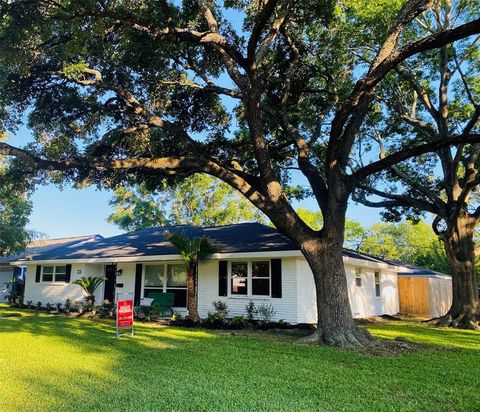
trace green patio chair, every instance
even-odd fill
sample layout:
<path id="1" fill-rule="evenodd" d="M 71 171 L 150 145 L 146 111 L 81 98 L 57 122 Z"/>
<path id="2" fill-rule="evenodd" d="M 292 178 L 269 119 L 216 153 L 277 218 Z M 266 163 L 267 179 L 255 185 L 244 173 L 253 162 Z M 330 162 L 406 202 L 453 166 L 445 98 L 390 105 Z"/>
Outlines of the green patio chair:
<path id="1" fill-rule="evenodd" d="M 171 312 L 170 313 L 171 316 L 174 313 L 172 308 L 174 301 L 174 293 L 151 292 L 148 296 L 149 298 L 153 298 L 152 306 L 157 307 L 162 318 L 165 317 L 165 313 Z"/>

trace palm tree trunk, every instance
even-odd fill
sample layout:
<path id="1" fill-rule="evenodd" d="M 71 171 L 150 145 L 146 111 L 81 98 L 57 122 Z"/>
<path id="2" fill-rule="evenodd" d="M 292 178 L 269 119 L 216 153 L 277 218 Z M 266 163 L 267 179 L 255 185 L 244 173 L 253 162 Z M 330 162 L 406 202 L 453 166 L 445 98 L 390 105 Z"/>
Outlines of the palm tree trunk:
<path id="1" fill-rule="evenodd" d="M 197 296 L 196 279 L 196 275 L 197 271 L 196 269 L 197 265 L 193 265 L 188 268 L 187 273 L 187 287 L 188 303 L 187 302 L 188 309 L 188 315 L 189 319 L 195 322 L 199 321 L 199 316 L 197 304 Z"/>

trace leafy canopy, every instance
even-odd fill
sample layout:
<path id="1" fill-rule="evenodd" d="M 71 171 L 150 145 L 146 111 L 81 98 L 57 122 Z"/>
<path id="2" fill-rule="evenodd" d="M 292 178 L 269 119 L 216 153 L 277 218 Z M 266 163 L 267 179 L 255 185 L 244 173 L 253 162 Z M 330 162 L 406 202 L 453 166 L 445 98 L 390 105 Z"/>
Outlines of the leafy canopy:
<path id="1" fill-rule="evenodd" d="M 131 188 L 121 186 L 115 190 L 114 196 L 110 203 L 114 208 L 114 212 L 107 218 L 108 222 L 112 223 L 125 230 L 137 230 L 149 227 L 182 224 L 191 224 L 197 226 L 215 226 L 253 221 L 265 222 L 265 216 L 241 195 L 227 184 L 215 178 L 205 175 L 196 174 L 173 186 L 165 186 L 161 189 L 151 192 L 143 186 Z"/>

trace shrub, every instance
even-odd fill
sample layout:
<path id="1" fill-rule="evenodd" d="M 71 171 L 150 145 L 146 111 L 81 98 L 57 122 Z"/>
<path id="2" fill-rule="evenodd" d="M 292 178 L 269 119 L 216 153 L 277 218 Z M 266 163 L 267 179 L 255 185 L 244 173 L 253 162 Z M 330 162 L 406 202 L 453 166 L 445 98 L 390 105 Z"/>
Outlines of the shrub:
<path id="1" fill-rule="evenodd" d="M 276 312 L 271 304 L 261 304 L 257 309 L 257 313 L 259 316 L 261 321 L 265 323 L 267 323 L 271 322 L 273 317 L 276 313 Z"/>
<path id="2" fill-rule="evenodd" d="M 55 306 L 50 303 L 47 303 L 45 306 L 46 310 L 49 312 L 53 310 L 54 307 Z"/>
<path id="3" fill-rule="evenodd" d="M 154 308 L 151 306 L 146 306 L 140 305 L 134 307 L 134 318 L 141 321 L 150 321 L 156 314 Z"/>
<path id="4" fill-rule="evenodd" d="M 62 310 L 62 303 L 59 302 L 55 304 L 57 311 L 57 312 L 61 312 Z"/>
<path id="5" fill-rule="evenodd" d="M 113 318 L 114 316 L 114 304 L 112 303 L 108 300 L 104 300 L 102 305 L 95 308 L 95 312 L 102 318 Z"/>
<path id="6" fill-rule="evenodd" d="M 94 308 L 95 302 L 95 294 L 96 289 L 106 280 L 104 278 L 94 277 L 90 276 L 86 277 L 85 276 L 72 282 L 74 284 L 78 285 L 83 289 L 86 294 L 85 300 L 88 308 Z"/>
<path id="7" fill-rule="evenodd" d="M 67 298 L 64 305 L 65 311 L 68 313 L 70 313 L 72 308 L 72 303 L 71 299 L 69 299 Z"/>
<path id="8" fill-rule="evenodd" d="M 202 324 L 205 328 L 214 329 L 224 329 L 226 326 L 226 320 L 224 316 L 217 311 L 218 312 L 210 312 L 207 314 L 207 318 L 203 320 Z"/>
<path id="9" fill-rule="evenodd" d="M 71 308 L 71 312 L 79 313 L 83 313 L 84 311 L 84 303 L 81 301 L 76 301 L 72 304 Z"/>
<path id="10" fill-rule="evenodd" d="M 24 293 L 24 281 L 20 279 L 13 279 L 7 282 L 7 299 L 9 304 L 15 304 L 17 300 L 20 305 L 23 305 Z"/>
<path id="11" fill-rule="evenodd" d="M 171 315 L 170 320 L 173 322 L 177 322 L 183 320 L 183 317 L 181 313 L 175 312 Z"/>
<path id="12" fill-rule="evenodd" d="M 38 311 L 42 309 L 42 302 L 38 301 L 36 304 L 36 310 L 38 310 Z"/>
<path id="13" fill-rule="evenodd" d="M 228 325 L 233 329 L 243 329 L 247 326 L 248 322 L 247 318 L 243 317 L 245 316 L 239 315 L 241 316 L 235 316 L 232 318 L 228 320 Z"/>
<path id="14" fill-rule="evenodd" d="M 229 311 L 228 306 L 225 302 L 219 301 L 215 301 L 211 303 L 214 307 L 216 312 L 219 316 L 221 318 L 225 320 L 227 316 Z"/>
<path id="15" fill-rule="evenodd" d="M 257 312 L 257 310 L 254 302 L 252 301 L 251 301 L 246 305 L 246 309 L 247 317 L 248 321 L 252 322 L 254 319 Z"/>
<path id="16" fill-rule="evenodd" d="M 33 307 L 33 302 L 32 300 L 28 300 L 26 303 L 26 304 L 28 308 L 29 309 L 33 309 L 34 305 Z"/>

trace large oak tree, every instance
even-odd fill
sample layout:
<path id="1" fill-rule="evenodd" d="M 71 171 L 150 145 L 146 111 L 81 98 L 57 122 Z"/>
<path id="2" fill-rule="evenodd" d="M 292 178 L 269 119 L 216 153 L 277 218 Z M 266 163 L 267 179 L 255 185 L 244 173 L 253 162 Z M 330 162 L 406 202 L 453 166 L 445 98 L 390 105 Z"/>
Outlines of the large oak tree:
<path id="1" fill-rule="evenodd" d="M 453 299 L 451 309 L 437 324 L 469 328 L 480 329 L 480 303 L 476 278 L 476 241 L 480 219 L 479 187 L 480 183 L 480 144 L 457 144 L 411 160 L 390 168 L 381 175 L 363 182 L 356 199 L 369 206 L 386 208 L 385 218 L 394 220 L 402 216 L 416 218 L 419 214 L 427 212 L 433 215 L 433 229 L 443 242 L 453 281 Z M 480 35 L 469 39 L 444 46 L 435 51 L 419 56 L 399 65 L 379 94 L 377 102 L 385 116 L 383 121 L 375 121 L 370 130 L 371 136 L 379 145 L 381 158 L 400 144 L 410 141 L 437 142 L 446 140 L 453 136 L 480 132 Z M 456 21 L 478 14 L 479 2 L 464 1 L 457 5 L 448 1 L 437 5 L 429 14 L 419 17 L 418 24 L 433 34 L 455 27 Z"/>
<path id="2" fill-rule="evenodd" d="M 28 122 L 35 134 L 35 142 L 24 149 L 1 143 L 0 153 L 18 158 L 25 173 L 48 171 L 50 178 L 111 187 L 120 183 L 173 181 L 197 173 L 207 173 L 224 181 L 244 195 L 272 221 L 278 229 L 298 245 L 310 265 L 316 284 L 318 328 L 312 340 L 338 346 L 356 346 L 368 343 L 369 333 L 355 327 L 349 303 L 342 255 L 345 215 L 349 198 L 355 186 L 369 176 L 402 161 L 454 143 L 478 142 L 480 137 L 472 132 L 453 136 L 438 142 L 412 142 L 398 151 L 366 165 L 352 165 L 352 149 L 385 77 L 410 58 L 480 32 L 478 16 L 436 33 L 412 28 L 414 19 L 432 8 L 433 0 L 385 3 L 381 12 L 383 20 L 373 31 L 355 3 L 335 5 L 332 1 L 259 0 L 250 2 L 231 0 L 222 4 L 205 0 L 177 2 L 159 1 L 24 0 L 0 2 L 0 37 L 1 105 L 6 106 L 5 127 L 11 128 L 28 112 Z M 291 205 L 290 176 L 292 171 L 303 176 L 323 214 L 324 224 L 321 230 L 313 230 L 301 220 Z M 368 66 L 363 62 L 367 54 L 372 62 Z M 372 41 L 360 40 L 367 33 Z"/>

